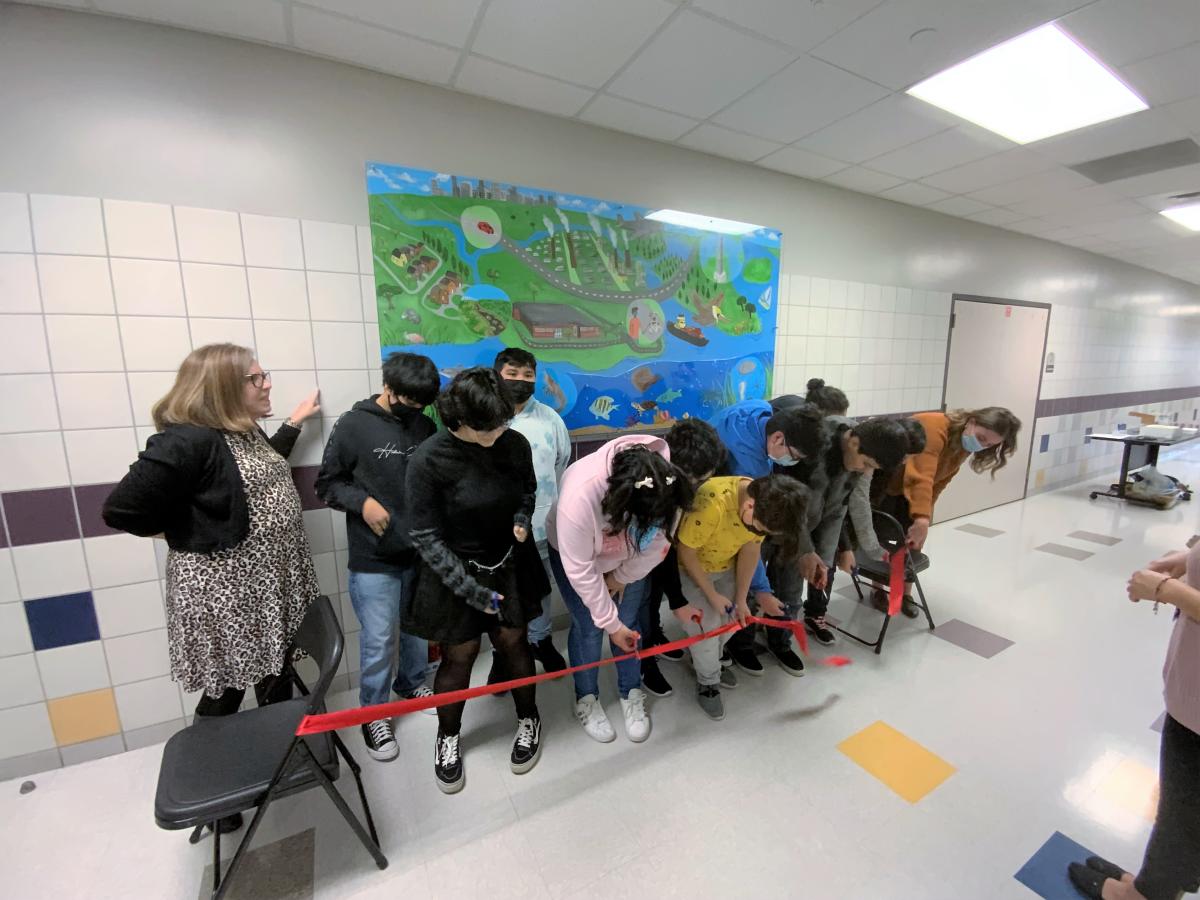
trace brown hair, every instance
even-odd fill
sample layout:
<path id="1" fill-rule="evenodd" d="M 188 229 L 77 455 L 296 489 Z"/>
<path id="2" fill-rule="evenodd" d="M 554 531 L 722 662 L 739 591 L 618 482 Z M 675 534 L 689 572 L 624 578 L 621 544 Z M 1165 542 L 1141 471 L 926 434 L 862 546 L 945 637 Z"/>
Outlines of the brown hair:
<path id="1" fill-rule="evenodd" d="M 962 433 L 968 421 L 973 420 L 980 426 L 993 431 L 1001 437 L 1001 443 L 972 455 L 970 466 L 978 475 L 989 471 L 992 477 L 1007 464 L 1008 458 L 1015 452 L 1017 445 L 1017 435 L 1021 427 L 1021 422 L 1010 410 L 1000 407 L 987 407 L 976 410 L 950 410 L 946 412 L 949 423 L 948 445 L 960 446 Z"/>
<path id="2" fill-rule="evenodd" d="M 258 426 L 245 405 L 245 376 L 254 359 L 254 354 L 250 349 L 229 343 L 205 345 L 192 351 L 181 364 L 172 387 L 153 407 L 152 416 L 156 428 L 161 431 L 168 425 L 181 424 L 212 427 L 220 430 L 244 432 L 253 430 Z"/>

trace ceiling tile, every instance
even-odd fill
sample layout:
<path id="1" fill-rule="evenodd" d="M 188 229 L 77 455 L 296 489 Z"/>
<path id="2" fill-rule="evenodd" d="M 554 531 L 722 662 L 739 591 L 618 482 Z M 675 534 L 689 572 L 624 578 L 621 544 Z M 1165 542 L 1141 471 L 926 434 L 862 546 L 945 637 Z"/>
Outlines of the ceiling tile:
<path id="1" fill-rule="evenodd" d="M 888 95 L 885 89 L 819 60 L 804 55 L 716 116 L 714 121 L 727 126 L 775 140 L 790 143 Z"/>
<path id="2" fill-rule="evenodd" d="M 1098 0 L 1063 18 L 1061 22 L 1081 43 L 1109 66 L 1120 67 L 1200 40 L 1200 14 L 1195 0 Z"/>
<path id="3" fill-rule="evenodd" d="M 759 159 L 779 149 L 781 144 L 706 123 L 679 140 L 678 143 L 684 146 L 716 155 L 738 160 L 751 161 Z"/>
<path id="4" fill-rule="evenodd" d="M 663 0 L 604 0 L 603 4 L 585 0 L 491 0 L 472 46 L 472 52 L 538 72 L 596 88 L 604 85 L 654 33 L 677 7 Z"/>
<path id="5" fill-rule="evenodd" d="M 1009 230 L 1018 231 L 1027 234 L 1040 237 L 1057 229 L 1053 226 L 1046 225 L 1042 220 L 1035 217 L 1031 217 L 1022 221 L 1016 222 L 1006 226 Z"/>
<path id="6" fill-rule="evenodd" d="M 1062 226 L 1081 227 L 1107 221 L 1114 221 L 1138 215 L 1141 211 L 1138 205 L 1129 201 L 1120 202 L 1098 206 L 1090 206 L 1079 209 L 1066 209 L 1041 215 L 1048 224 Z"/>
<path id="7" fill-rule="evenodd" d="M 793 147 L 786 147 L 758 161 L 760 166 L 804 178 L 819 179 L 846 168 L 846 163 Z"/>
<path id="8" fill-rule="evenodd" d="M 990 208 L 985 204 L 964 196 L 948 198 L 928 205 L 927 208 L 934 211 L 956 216 L 963 216 L 986 211 Z"/>
<path id="9" fill-rule="evenodd" d="M 1010 141 L 972 126 L 960 126 L 934 135 L 870 160 L 868 165 L 872 168 L 908 179 L 922 179 L 932 174 L 976 160 L 1013 146 Z"/>
<path id="10" fill-rule="evenodd" d="M 1121 71 L 1134 89 L 1153 105 L 1170 103 L 1195 96 L 1200 82 L 1200 42 L 1162 54 L 1143 61 L 1122 67 Z"/>
<path id="11" fill-rule="evenodd" d="M 1200 135 L 1200 96 L 1199 96 L 1160 107 L 1162 113 L 1186 128 L 1194 135 Z"/>
<path id="12" fill-rule="evenodd" d="M 864 193 L 878 193 L 898 185 L 903 181 L 893 176 L 857 166 L 853 166 L 822 179 L 824 182 Z"/>
<path id="13" fill-rule="evenodd" d="M 459 56 L 457 52 L 413 38 L 354 22 L 319 11 L 297 7 L 293 12 L 294 43 L 298 48 L 387 73 L 434 83 L 447 83 Z"/>
<path id="14" fill-rule="evenodd" d="M 1064 164 L 1075 164 L 1144 148 L 1188 137 L 1188 129 L 1160 109 L 1153 108 L 1027 145 L 1030 149 L 1043 156 Z"/>
<path id="15" fill-rule="evenodd" d="M 889 0 L 858 19 L 813 50 L 814 55 L 871 80 L 898 90 L 906 89 L 920 80 L 991 46 L 1054 18 L 1079 5 L 1079 0 Z M 908 38 L 921 29 L 937 29 L 928 39 L 912 42 Z"/>
<path id="16" fill-rule="evenodd" d="M 818 153 L 851 162 L 861 162 L 912 143 L 957 125 L 958 119 L 928 104 L 900 94 L 893 94 L 867 107 L 849 115 L 804 138 L 796 146 Z"/>
<path id="17" fill-rule="evenodd" d="M 951 197 L 947 192 L 918 182 L 908 182 L 887 190 L 880 192 L 880 196 L 886 199 L 917 206 L 924 206 Z"/>
<path id="18" fill-rule="evenodd" d="M 369 23 L 376 24 L 419 37 L 459 47 L 464 45 L 483 0 L 438 0 L 434 3 L 417 0 L 304 0 L 293 5 L 298 6 L 311 6 L 353 17 Z"/>
<path id="19" fill-rule="evenodd" d="M 1025 219 L 1022 214 L 1003 208 L 991 208 L 980 212 L 969 214 L 967 218 L 980 223 L 995 226 L 1010 226 Z"/>
<path id="20" fill-rule="evenodd" d="M 1010 206 L 1015 203 L 1037 197 L 1058 195 L 1087 187 L 1093 184 L 1090 180 L 1079 174 L 1064 168 L 1054 168 L 981 190 L 969 192 L 969 196 L 980 201 L 1000 206 Z"/>
<path id="21" fill-rule="evenodd" d="M 829 3 L 806 0 L 694 0 L 694 6 L 766 36 L 803 50 L 815 46 L 882 2 L 884 0 L 839 0 Z"/>
<path id="22" fill-rule="evenodd" d="M 746 92 L 786 64 L 792 55 L 776 45 L 749 36 L 699 15 L 685 10 L 668 24 L 607 89 L 611 93 L 698 118 L 707 118 Z"/>
<path id="23" fill-rule="evenodd" d="M 1200 164 L 1193 164 L 1135 177 L 1111 183 L 1108 187 L 1122 196 L 1138 198 L 1158 194 L 1168 195 L 1200 191 Z"/>
<path id="24" fill-rule="evenodd" d="M 517 105 L 559 115 L 571 116 L 576 114 L 593 95 L 591 91 L 538 75 L 529 73 L 472 56 L 467 59 L 455 82 L 455 87 L 459 90 Z"/>
<path id="25" fill-rule="evenodd" d="M 673 141 L 699 124 L 696 120 L 655 109 L 623 99 L 602 94 L 597 96 L 578 117 L 584 121 L 622 131 L 662 141 Z"/>
<path id="26" fill-rule="evenodd" d="M 193 30 L 243 37 L 258 41 L 286 44 L 287 39 L 282 6 L 275 0 L 206 0 L 202 3 L 191 0 L 96 0 L 95 7 L 98 11 L 171 24 Z"/>
<path id="27" fill-rule="evenodd" d="M 1020 177 L 1049 169 L 1054 163 L 1019 146 L 994 155 L 928 176 L 924 182 L 952 193 L 965 193 L 1008 182 Z"/>
<path id="28" fill-rule="evenodd" d="M 1028 215 L 1044 217 L 1056 213 L 1072 210 L 1090 209 L 1106 205 L 1121 199 L 1106 186 L 1092 185 L 1092 186 L 1059 194 L 1040 195 L 1016 202 L 1004 204 L 1010 208 Z M 971 195 L 978 200 L 978 194 Z"/>

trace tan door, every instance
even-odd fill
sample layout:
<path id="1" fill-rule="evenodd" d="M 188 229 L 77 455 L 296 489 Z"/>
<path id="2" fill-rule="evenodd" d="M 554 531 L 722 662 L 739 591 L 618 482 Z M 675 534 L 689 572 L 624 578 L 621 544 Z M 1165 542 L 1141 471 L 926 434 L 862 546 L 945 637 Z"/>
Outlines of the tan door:
<path id="1" fill-rule="evenodd" d="M 966 464 L 939 499 L 934 510 L 934 521 L 944 521 L 1024 498 L 1031 441 L 1050 309 L 955 298 L 949 348 L 945 403 L 947 409 L 998 406 L 1009 408 L 1022 422 L 1017 451 L 995 478 L 975 474 Z"/>

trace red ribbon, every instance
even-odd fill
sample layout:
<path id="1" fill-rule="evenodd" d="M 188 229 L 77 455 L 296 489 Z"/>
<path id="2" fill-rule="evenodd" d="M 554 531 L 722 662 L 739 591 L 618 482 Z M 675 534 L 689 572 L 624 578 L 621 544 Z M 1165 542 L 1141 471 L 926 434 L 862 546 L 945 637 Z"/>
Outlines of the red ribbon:
<path id="1" fill-rule="evenodd" d="M 328 713 L 304 716 L 295 732 L 297 736 L 311 735 L 355 726 L 386 718 L 394 717 L 508 691 L 517 688 L 565 677 L 574 673 L 617 663 L 625 660 L 650 658 L 669 651 L 685 649 L 697 643 L 739 630 L 742 626 L 734 621 L 707 632 L 653 647 L 551 673 L 547 673 L 415 699 L 404 700 Z M 794 621 L 754 616 L 749 616 L 748 623 L 791 630 L 803 653 L 808 653 L 807 636 L 803 624 Z M 846 665 L 850 661 L 844 657 L 831 657 L 821 663 L 837 666 Z"/>
<path id="2" fill-rule="evenodd" d="M 889 555 L 890 574 L 888 616 L 894 616 L 900 612 L 906 584 L 906 565 L 907 547 L 903 545 Z"/>

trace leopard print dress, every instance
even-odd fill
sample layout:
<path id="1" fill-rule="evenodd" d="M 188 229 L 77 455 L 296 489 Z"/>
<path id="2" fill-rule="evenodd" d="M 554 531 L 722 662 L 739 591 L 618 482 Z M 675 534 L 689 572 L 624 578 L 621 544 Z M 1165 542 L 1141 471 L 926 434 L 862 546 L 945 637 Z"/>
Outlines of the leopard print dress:
<path id="1" fill-rule="evenodd" d="M 202 690 L 215 699 L 227 688 L 246 689 L 267 675 L 280 673 L 291 640 L 319 590 L 303 522 L 300 501 L 286 461 L 257 432 L 224 434 L 238 468 L 246 493 L 250 522 L 248 536 L 233 548 L 209 553 L 170 550 L 166 566 L 166 611 L 172 677 L 190 692 Z"/>

